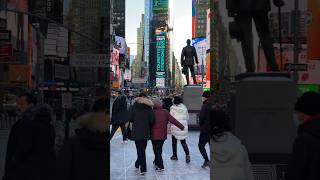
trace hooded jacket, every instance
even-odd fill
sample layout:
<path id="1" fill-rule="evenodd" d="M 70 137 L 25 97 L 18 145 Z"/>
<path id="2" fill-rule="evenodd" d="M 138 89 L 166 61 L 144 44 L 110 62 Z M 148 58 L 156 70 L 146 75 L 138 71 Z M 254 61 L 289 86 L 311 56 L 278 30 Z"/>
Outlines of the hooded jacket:
<path id="1" fill-rule="evenodd" d="M 151 139 L 154 140 L 163 140 L 167 139 L 167 126 L 168 122 L 172 123 L 180 129 L 184 129 L 184 126 L 180 123 L 173 117 L 170 114 L 167 110 L 162 108 L 161 104 L 157 103 L 154 104 L 155 121 L 152 127 L 151 135 Z"/>
<path id="2" fill-rule="evenodd" d="M 99 180 L 104 180 L 109 178 L 109 174 L 107 173 L 109 168 L 108 154 L 108 150 L 110 145 L 108 140 L 108 136 L 107 129 L 108 128 L 107 115 L 104 113 L 89 113 L 78 118 L 77 121 L 81 128 L 76 130 L 76 135 L 66 142 L 59 153 L 58 152 L 56 167 L 56 179 L 63 180 L 86 180 L 90 179 Z"/>
<path id="3" fill-rule="evenodd" d="M 151 128 L 154 122 L 154 118 L 155 118 L 153 110 L 153 102 L 150 100 L 144 97 L 137 97 L 133 102 L 133 106 L 130 108 L 129 113 L 129 121 L 132 122 L 132 127 L 131 140 L 137 141 L 144 140 L 149 140 L 151 137 Z"/>
<path id="4" fill-rule="evenodd" d="M 188 130 L 188 126 L 189 114 L 187 109 L 185 105 L 181 103 L 179 105 L 175 105 L 171 106 L 170 111 L 170 115 L 171 115 L 184 126 L 184 129 L 182 130 L 180 129 L 176 126 L 172 124 L 170 130 L 171 130 L 171 134 L 177 139 L 179 140 L 183 140 L 187 138 Z"/>
<path id="5" fill-rule="evenodd" d="M 10 133 L 7 148 L 5 168 L 5 175 L 3 180 L 35 180 L 50 179 L 52 176 L 52 170 L 55 156 L 54 152 L 55 136 L 55 132 L 53 127 L 51 124 L 51 111 L 47 105 L 37 105 L 27 109 L 27 111 L 23 113 L 21 117 L 13 126 Z"/>
<path id="6" fill-rule="evenodd" d="M 320 163 L 320 116 L 312 118 L 298 127 L 298 134 L 293 144 L 293 149 L 289 166 L 288 176 L 287 180 L 316 180 L 320 179 L 320 173 L 319 169 Z"/>
<path id="7" fill-rule="evenodd" d="M 225 132 L 225 134 L 215 140 L 211 140 L 212 147 L 211 150 L 211 179 L 236 180 L 254 180 L 253 176 L 251 163 L 250 163 L 247 151 L 246 149 L 239 139 L 230 132 Z"/>

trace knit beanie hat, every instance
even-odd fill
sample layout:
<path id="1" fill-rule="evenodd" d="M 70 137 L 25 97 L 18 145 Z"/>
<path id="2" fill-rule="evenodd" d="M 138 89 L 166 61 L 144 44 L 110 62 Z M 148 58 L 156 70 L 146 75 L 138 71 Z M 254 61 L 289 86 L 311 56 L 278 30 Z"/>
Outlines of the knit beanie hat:
<path id="1" fill-rule="evenodd" d="M 294 111 L 299 112 L 309 115 L 315 115 L 320 114 L 320 94 L 315 92 L 306 92 L 298 99 L 295 105 Z"/>
<path id="2" fill-rule="evenodd" d="M 209 98 L 210 98 L 211 94 L 210 91 L 204 91 L 202 95 L 202 97 Z"/>

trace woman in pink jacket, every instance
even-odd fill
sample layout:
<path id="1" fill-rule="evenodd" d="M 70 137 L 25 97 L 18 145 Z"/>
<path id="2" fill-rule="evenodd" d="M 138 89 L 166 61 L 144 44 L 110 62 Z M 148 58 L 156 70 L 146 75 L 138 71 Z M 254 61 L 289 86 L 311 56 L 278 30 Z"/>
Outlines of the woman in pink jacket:
<path id="1" fill-rule="evenodd" d="M 184 129 L 184 126 L 173 117 L 170 114 L 168 110 L 162 108 L 162 103 L 160 99 L 154 99 L 153 101 L 154 105 L 155 121 L 152 127 L 151 132 L 151 138 L 153 146 L 153 150 L 155 155 L 155 158 L 154 163 L 156 167 L 156 170 L 161 171 L 165 170 L 164 169 L 163 161 L 162 156 L 162 150 L 164 142 L 167 138 L 167 125 L 169 122 L 173 124 L 182 130 Z"/>

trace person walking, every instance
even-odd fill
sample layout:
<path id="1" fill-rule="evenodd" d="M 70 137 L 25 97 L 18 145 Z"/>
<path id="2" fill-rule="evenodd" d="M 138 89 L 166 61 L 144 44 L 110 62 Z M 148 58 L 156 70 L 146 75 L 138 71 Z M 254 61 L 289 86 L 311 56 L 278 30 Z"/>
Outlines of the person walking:
<path id="1" fill-rule="evenodd" d="M 183 68 L 184 72 L 182 73 L 184 73 L 186 77 L 187 85 L 189 85 L 189 70 L 190 68 L 191 75 L 193 78 L 194 84 L 197 84 L 196 79 L 194 67 L 195 61 L 197 65 L 199 63 L 197 53 L 195 47 L 191 46 L 191 41 L 189 38 L 187 41 L 187 46 L 183 48 L 181 55 L 181 64 Z"/>
<path id="2" fill-rule="evenodd" d="M 155 158 L 154 163 L 156 167 L 156 170 L 161 171 L 165 170 L 164 169 L 163 161 L 162 156 L 162 151 L 164 142 L 167 138 L 167 125 L 169 122 L 177 127 L 183 131 L 184 127 L 181 123 L 171 116 L 168 110 L 162 108 L 162 104 L 161 99 L 157 98 L 153 100 L 154 105 L 155 121 L 152 127 L 151 133 L 151 137 Z"/>
<path id="3" fill-rule="evenodd" d="M 109 157 L 108 152 L 110 144 L 108 141 L 109 135 L 108 126 L 109 128 L 109 117 L 106 113 L 106 107 L 107 105 L 104 100 L 100 99 L 94 102 L 94 104 L 90 112 L 81 116 L 76 120 L 80 128 L 75 131 L 75 136 L 71 137 L 69 141 L 66 141 L 57 156 L 55 171 L 55 180 L 86 180 L 90 179 L 99 180 L 104 180 L 109 178 L 108 169 L 109 171 Z"/>
<path id="4" fill-rule="evenodd" d="M 137 152 L 137 159 L 135 163 L 135 167 L 140 169 L 140 175 L 145 175 L 146 171 L 147 173 L 146 156 L 145 151 L 147 146 L 147 142 L 151 139 L 151 128 L 154 122 L 155 118 L 153 110 L 153 102 L 147 98 L 146 94 L 142 93 L 141 93 L 138 98 L 136 98 L 133 102 L 133 106 L 130 108 L 129 113 L 129 122 L 133 124 L 132 125 L 131 140 L 135 141 L 136 148 Z"/>
<path id="5" fill-rule="evenodd" d="M 183 103 L 182 98 L 178 96 L 175 96 L 174 99 L 173 105 L 170 109 L 170 115 L 171 115 L 176 119 L 184 126 L 184 127 L 183 131 L 176 126 L 172 124 L 170 129 L 172 136 L 172 146 L 173 154 L 171 158 L 171 160 L 178 160 L 177 153 L 177 141 L 180 140 L 182 146 L 185 152 L 186 158 L 186 163 L 190 163 L 190 155 L 186 140 L 188 133 L 188 124 L 189 116 L 188 111 L 186 107 Z"/>
<path id="6" fill-rule="evenodd" d="M 210 175 L 211 179 L 215 179 L 220 180 L 220 179 L 227 180 L 254 180 L 252 169 L 252 166 L 249 160 L 249 156 L 245 146 L 241 142 L 241 140 L 231 133 L 230 129 L 229 120 L 225 112 L 221 111 L 222 110 L 211 109 L 209 114 L 209 118 L 214 119 L 214 125 L 213 122 L 210 126 L 211 145 L 215 148 L 211 148 L 211 158 Z"/>
<path id="7" fill-rule="evenodd" d="M 17 106 L 21 114 L 18 120 L 13 126 L 10 132 L 8 142 L 6 154 L 5 170 L 3 180 L 41 180 L 46 179 L 50 180 L 53 174 L 52 169 L 55 157 L 54 147 L 55 141 L 55 132 L 54 128 L 51 124 L 52 118 L 52 113 L 50 108 L 46 105 L 37 104 L 35 97 L 32 94 L 26 93 L 18 97 Z"/>
<path id="8" fill-rule="evenodd" d="M 295 139 L 293 144 L 293 148 L 290 163 L 289 161 L 288 175 L 287 180 L 313 180 L 320 179 L 319 165 L 320 163 L 320 107 L 320 94 L 315 92 L 307 92 L 302 95 L 297 101 L 295 105 L 295 112 L 297 113 L 299 121 L 298 133 Z"/>
<path id="9" fill-rule="evenodd" d="M 119 127 L 120 127 L 122 132 L 123 139 L 122 143 L 127 143 L 126 126 L 127 121 L 128 123 L 128 104 L 127 99 L 125 95 L 122 95 L 120 91 L 118 91 L 117 97 L 114 102 L 112 108 L 112 114 L 111 121 L 112 127 L 110 137 L 110 141 Z"/>
<path id="10" fill-rule="evenodd" d="M 173 101 L 172 97 L 169 96 L 171 95 L 167 96 L 167 97 L 163 99 L 163 107 L 162 105 L 163 109 L 169 110 L 167 111 L 170 111 L 170 109 L 173 104 L 173 102 L 171 101 Z"/>
<path id="11" fill-rule="evenodd" d="M 209 160 L 205 147 L 208 142 L 210 145 L 210 121 L 209 114 L 211 107 L 212 109 L 212 105 L 209 101 L 210 95 L 211 97 L 210 91 L 204 91 L 202 95 L 203 104 L 201 109 L 199 117 L 200 123 L 200 133 L 198 146 L 201 154 L 204 159 L 204 164 L 203 162 L 202 168 L 205 168 L 210 166 Z"/>

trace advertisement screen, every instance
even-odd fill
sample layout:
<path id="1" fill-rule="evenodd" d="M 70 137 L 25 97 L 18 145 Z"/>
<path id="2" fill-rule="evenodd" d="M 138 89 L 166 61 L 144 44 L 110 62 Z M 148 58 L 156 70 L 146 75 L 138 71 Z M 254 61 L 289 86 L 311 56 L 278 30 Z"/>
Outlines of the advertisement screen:
<path id="1" fill-rule="evenodd" d="M 166 52 L 165 54 L 166 46 L 166 37 L 162 35 L 158 35 L 156 38 L 156 72 L 165 72 L 165 56 Z"/>
<path id="2" fill-rule="evenodd" d="M 153 11 L 156 12 L 163 12 L 168 11 L 168 0 L 153 0 Z"/>
<path id="3" fill-rule="evenodd" d="M 302 45 L 301 51 L 299 55 L 299 59 L 298 60 L 299 64 L 307 64 L 308 66 L 308 70 L 306 71 L 300 71 L 298 72 L 299 76 L 299 80 L 298 83 L 301 84 L 320 84 L 320 61 L 313 61 L 309 59 L 308 58 L 307 53 L 307 49 L 308 49 L 307 45 Z M 294 63 L 294 45 L 292 44 L 283 44 L 282 47 L 283 52 L 282 53 L 282 67 L 289 63 Z M 258 68 L 259 72 L 270 72 L 270 68 L 267 66 L 265 57 L 262 48 L 259 48 Z M 281 66 L 280 51 L 280 49 L 279 44 L 274 44 L 274 45 L 276 60 L 279 66 Z"/>

